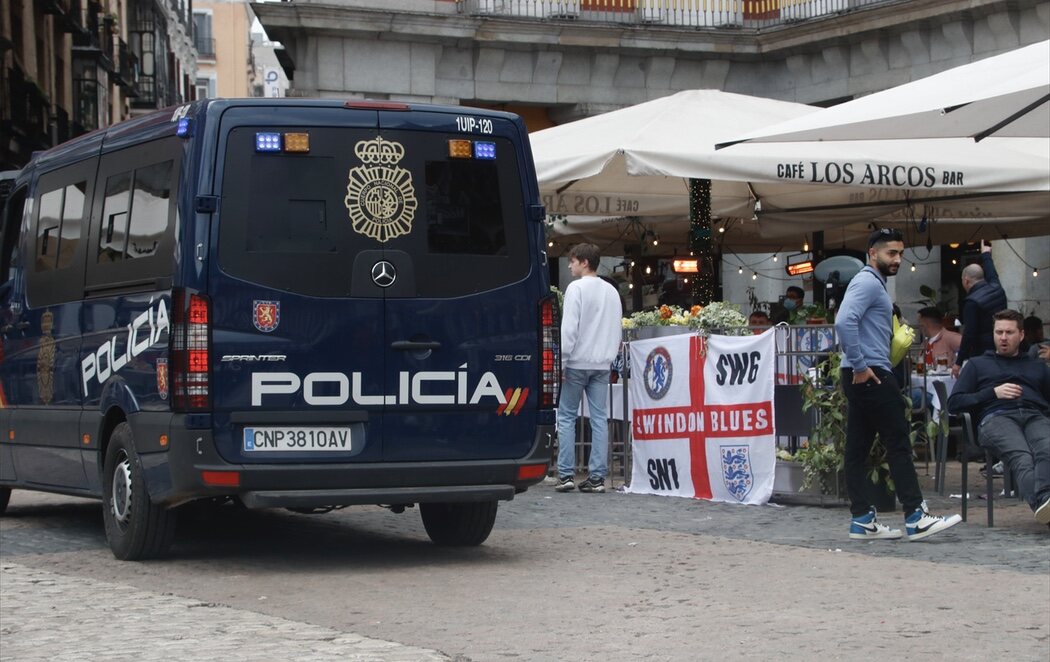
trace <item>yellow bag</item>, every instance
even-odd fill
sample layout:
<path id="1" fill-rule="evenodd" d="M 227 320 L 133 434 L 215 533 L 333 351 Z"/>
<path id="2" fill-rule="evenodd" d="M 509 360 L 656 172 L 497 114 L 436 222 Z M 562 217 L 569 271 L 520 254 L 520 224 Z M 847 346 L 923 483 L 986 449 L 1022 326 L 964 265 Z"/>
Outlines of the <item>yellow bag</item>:
<path id="1" fill-rule="evenodd" d="M 893 331 L 890 348 L 890 361 L 893 366 L 897 366 L 904 358 L 907 354 L 914 340 L 914 330 L 906 324 L 901 323 L 896 315 L 892 315 L 892 321 Z"/>

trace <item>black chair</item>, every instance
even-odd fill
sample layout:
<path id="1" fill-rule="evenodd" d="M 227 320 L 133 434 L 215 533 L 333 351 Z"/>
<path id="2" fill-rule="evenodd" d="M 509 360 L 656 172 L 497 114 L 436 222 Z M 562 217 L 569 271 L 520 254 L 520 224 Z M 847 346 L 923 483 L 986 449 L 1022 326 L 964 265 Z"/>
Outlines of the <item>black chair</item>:
<path id="1" fill-rule="evenodd" d="M 938 380 L 934 385 L 942 411 L 948 415 L 949 433 L 953 430 L 958 431 L 962 447 L 959 453 L 962 465 L 961 482 L 962 501 L 961 516 L 963 521 L 967 521 L 968 507 L 968 469 L 970 448 L 981 448 L 985 451 L 986 471 L 987 527 L 994 527 L 993 501 L 994 499 L 992 466 L 997 460 L 990 449 L 981 447 L 977 439 L 977 431 L 970 413 L 966 411 L 956 416 L 947 412 L 948 395 L 946 385 Z M 939 442 L 939 464 L 941 471 L 939 483 L 943 491 L 944 481 L 944 469 L 947 459 L 947 437 L 942 429 L 938 432 Z"/>

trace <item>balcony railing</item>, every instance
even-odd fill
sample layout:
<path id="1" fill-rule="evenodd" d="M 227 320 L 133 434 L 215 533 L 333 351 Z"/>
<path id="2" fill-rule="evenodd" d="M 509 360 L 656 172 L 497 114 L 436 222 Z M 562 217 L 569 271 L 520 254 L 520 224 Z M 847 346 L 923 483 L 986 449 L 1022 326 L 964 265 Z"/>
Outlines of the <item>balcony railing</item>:
<path id="1" fill-rule="evenodd" d="M 213 59 L 215 56 L 215 39 L 207 36 L 194 36 L 194 43 L 199 57 L 209 59 Z"/>
<path id="2" fill-rule="evenodd" d="M 551 20 L 568 20 L 604 23 L 664 25 L 670 27 L 703 28 L 761 28 L 793 23 L 835 15 L 862 7 L 890 2 L 894 0 L 457 0 L 460 12 L 468 15 Z"/>

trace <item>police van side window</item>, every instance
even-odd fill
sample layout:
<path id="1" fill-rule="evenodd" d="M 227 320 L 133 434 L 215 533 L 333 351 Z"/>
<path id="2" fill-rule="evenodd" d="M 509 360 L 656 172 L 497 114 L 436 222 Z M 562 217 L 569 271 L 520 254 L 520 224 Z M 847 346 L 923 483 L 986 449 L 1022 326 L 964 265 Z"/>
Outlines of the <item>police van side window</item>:
<path id="1" fill-rule="evenodd" d="M 90 211 L 92 183 L 98 163 L 97 159 L 88 159 L 39 175 L 35 189 L 35 206 L 32 216 L 27 247 L 33 253 L 26 256 L 26 281 L 28 302 L 33 308 L 77 300 L 83 297 L 85 242 L 85 222 Z"/>
<path id="2" fill-rule="evenodd" d="M 173 160 L 166 161 L 112 176 L 107 180 L 106 197 L 103 213 L 103 224 L 98 252 L 98 262 L 116 262 L 121 260 L 145 257 L 154 254 L 168 225 L 169 202 L 172 196 Z"/>
<path id="3" fill-rule="evenodd" d="M 171 278 L 174 265 L 175 235 L 178 215 L 176 202 L 183 145 L 172 137 L 104 154 L 101 161 L 99 179 L 100 195 L 96 195 L 95 209 L 90 226 L 92 253 L 87 270 L 87 288 L 89 294 L 114 288 L 131 289 L 155 289 L 157 278 Z"/>
<path id="4" fill-rule="evenodd" d="M 76 250 L 81 234 L 81 228 L 86 210 L 86 199 L 87 181 L 79 181 L 64 187 L 45 192 L 41 195 L 38 222 L 37 221 L 36 272 L 66 268 L 73 264 Z"/>

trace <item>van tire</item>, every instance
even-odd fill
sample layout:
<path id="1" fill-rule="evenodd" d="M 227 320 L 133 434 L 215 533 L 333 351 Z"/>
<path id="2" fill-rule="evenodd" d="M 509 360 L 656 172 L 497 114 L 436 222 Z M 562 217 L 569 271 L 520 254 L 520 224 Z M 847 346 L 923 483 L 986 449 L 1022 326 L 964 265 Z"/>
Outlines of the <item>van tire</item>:
<path id="1" fill-rule="evenodd" d="M 11 488 L 3 487 L 5 488 L 0 488 L 0 515 L 3 515 L 6 511 L 9 501 L 11 492 Z"/>
<path id="2" fill-rule="evenodd" d="M 176 518 L 175 512 L 153 504 L 146 489 L 141 462 L 135 449 L 130 424 L 123 422 L 116 426 L 111 436 L 105 457 L 103 479 L 103 513 L 106 536 L 115 557 L 120 560 L 140 560 L 161 556 L 167 551 L 174 537 Z"/>
<path id="3" fill-rule="evenodd" d="M 498 509 L 498 501 L 467 503 L 420 503 L 420 512 L 424 526 L 430 538 L 435 544 L 443 546 L 476 546 L 482 544 L 488 537 L 493 527 Z"/>

